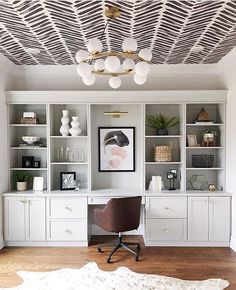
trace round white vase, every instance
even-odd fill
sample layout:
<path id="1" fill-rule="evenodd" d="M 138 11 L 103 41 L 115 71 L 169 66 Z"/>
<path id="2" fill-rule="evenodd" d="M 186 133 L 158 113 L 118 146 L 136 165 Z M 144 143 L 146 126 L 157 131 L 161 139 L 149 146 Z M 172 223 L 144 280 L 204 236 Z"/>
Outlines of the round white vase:
<path id="1" fill-rule="evenodd" d="M 79 117 L 74 116 L 73 118 L 72 116 L 71 129 L 70 128 L 69 132 L 71 135 L 72 136 L 78 136 L 80 135 L 82 130 L 81 130 L 79 126 L 80 126 Z"/>
<path id="2" fill-rule="evenodd" d="M 61 118 L 61 122 L 62 124 L 60 128 L 60 132 L 62 136 L 68 136 L 69 134 L 69 128 L 70 130 L 69 123 L 69 115 L 68 117 L 69 111 L 67 110 L 62 110 L 63 117 Z"/>

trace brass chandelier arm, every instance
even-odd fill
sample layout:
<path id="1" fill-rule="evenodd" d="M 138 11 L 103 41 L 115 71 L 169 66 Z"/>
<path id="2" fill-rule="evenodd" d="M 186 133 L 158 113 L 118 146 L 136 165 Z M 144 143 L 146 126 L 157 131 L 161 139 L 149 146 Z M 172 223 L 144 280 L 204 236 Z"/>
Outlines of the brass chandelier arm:
<path id="1" fill-rule="evenodd" d="M 128 71 L 116 72 L 112 72 L 98 71 L 92 70 L 92 73 L 97 75 L 100 76 L 121 76 L 130 75 L 134 73 L 134 71 L 132 70 Z"/>
<path id="2" fill-rule="evenodd" d="M 108 51 L 106 52 L 98 52 L 94 54 L 90 54 L 88 58 L 84 60 L 83 61 L 83 62 L 87 62 L 93 60 L 94 60 L 105 57 L 111 56 L 115 56 L 126 59 L 127 58 L 131 58 L 135 60 L 144 61 L 148 63 L 150 62 L 145 61 L 143 58 L 132 52 L 122 52 L 112 51 Z"/>

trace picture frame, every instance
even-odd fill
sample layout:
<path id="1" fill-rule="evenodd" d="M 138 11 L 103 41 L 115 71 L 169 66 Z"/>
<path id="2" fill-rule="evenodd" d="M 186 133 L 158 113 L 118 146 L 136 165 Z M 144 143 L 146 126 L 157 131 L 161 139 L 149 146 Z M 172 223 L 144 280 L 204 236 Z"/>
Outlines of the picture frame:
<path id="1" fill-rule="evenodd" d="M 33 191 L 43 191 L 44 187 L 44 177 L 34 177 L 33 180 Z"/>
<path id="2" fill-rule="evenodd" d="M 40 168 L 40 161 L 36 160 L 34 160 L 33 163 L 33 168 Z"/>
<path id="3" fill-rule="evenodd" d="M 197 144 L 197 139 L 196 135 L 187 135 L 188 147 L 195 147 L 199 144 Z"/>
<path id="4" fill-rule="evenodd" d="M 34 156 L 22 156 L 22 168 L 32 168 L 34 164 Z"/>
<path id="5" fill-rule="evenodd" d="M 99 172 L 135 172 L 135 127 L 98 127 L 98 168 Z"/>
<path id="6" fill-rule="evenodd" d="M 75 190 L 75 184 L 76 176 L 76 172 L 60 172 L 60 189 L 61 191 L 66 190 Z"/>

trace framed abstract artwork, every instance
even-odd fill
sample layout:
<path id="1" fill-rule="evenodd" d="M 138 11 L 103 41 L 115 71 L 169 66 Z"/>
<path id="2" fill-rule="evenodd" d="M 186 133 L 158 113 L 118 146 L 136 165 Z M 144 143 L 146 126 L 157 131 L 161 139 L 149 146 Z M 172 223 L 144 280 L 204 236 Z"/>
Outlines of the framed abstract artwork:
<path id="1" fill-rule="evenodd" d="M 135 127 L 98 127 L 98 142 L 99 147 L 98 166 L 98 170 L 101 172 L 112 172 L 110 171 L 119 172 L 128 172 L 135 171 Z"/>

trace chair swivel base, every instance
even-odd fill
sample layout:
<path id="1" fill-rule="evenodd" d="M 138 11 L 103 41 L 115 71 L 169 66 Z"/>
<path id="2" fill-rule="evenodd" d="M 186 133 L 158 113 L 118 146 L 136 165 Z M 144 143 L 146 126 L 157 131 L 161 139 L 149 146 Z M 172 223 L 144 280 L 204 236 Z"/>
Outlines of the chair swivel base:
<path id="1" fill-rule="evenodd" d="M 121 236 L 118 237 L 118 238 L 115 246 L 111 252 L 108 256 L 106 260 L 107 263 L 109 263 L 111 262 L 111 258 L 116 251 L 120 248 L 123 248 L 135 255 L 134 259 L 135 261 L 139 261 L 139 257 L 140 247 L 139 243 L 124 243 Z M 129 247 L 130 246 L 137 246 L 137 252 L 136 252 Z M 97 251 L 101 253 L 102 251 L 101 247 L 99 245 L 97 248 Z M 115 245 L 110 243 L 108 244 L 104 244 L 101 246 L 111 246 Z"/>

